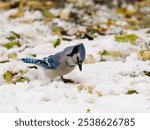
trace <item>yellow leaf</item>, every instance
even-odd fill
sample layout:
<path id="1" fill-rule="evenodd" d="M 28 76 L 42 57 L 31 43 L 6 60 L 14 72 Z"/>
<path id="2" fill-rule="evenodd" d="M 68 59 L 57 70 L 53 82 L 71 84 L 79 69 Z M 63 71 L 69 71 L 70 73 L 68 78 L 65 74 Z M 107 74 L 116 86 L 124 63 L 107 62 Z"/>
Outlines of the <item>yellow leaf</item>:
<path id="1" fill-rule="evenodd" d="M 9 55 L 8 53 L 8 58 L 16 58 L 17 56 L 17 54 L 15 53 L 10 53 Z"/>
<path id="2" fill-rule="evenodd" d="M 140 50 L 140 55 L 142 60 L 145 61 L 146 60 L 150 60 L 150 50 L 142 50 L 141 52 Z"/>
<path id="3" fill-rule="evenodd" d="M 22 11 L 17 11 L 16 13 L 9 16 L 9 18 L 14 18 L 12 19 L 23 17 L 24 16 L 24 12 Z"/>
<path id="4" fill-rule="evenodd" d="M 3 75 L 4 79 L 9 83 L 10 83 L 14 82 L 12 81 L 13 77 L 13 73 L 10 71 L 6 71 Z"/>

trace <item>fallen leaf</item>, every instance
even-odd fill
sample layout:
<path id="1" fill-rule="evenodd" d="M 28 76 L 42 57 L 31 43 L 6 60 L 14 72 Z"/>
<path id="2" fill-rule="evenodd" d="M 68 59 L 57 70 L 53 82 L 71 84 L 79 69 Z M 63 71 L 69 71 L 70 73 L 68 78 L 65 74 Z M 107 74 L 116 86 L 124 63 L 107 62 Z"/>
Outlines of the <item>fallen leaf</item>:
<path id="1" fill-rule="evenodd" d="M 11 5 L 11 2 L 0 2 L 0 9 L 9 9 Z"/>
<path id="2" fill-rule="evenodd" d="M 60 46 L 61 41 L 60 38 L 57 38 L 56 41 L 53 42 L 53 47 L 56 48 L 59 44 Z"/>
<path id="3" fill-rule="evenodd" d="M 119 42 L 130 42 L 132 44 L 136 45 L 137 38 L 138 39 L 140 39 L 137 35 L 133 34 L 123 34 L 121 35 L 117 35 L 115 36 L 115 40 Z"/>
<path id="4" fill-rule="evenodd" d="M 9 18 L 13 18 L 14 19 L 19 18 L 24 16 L 24 12 L 22 11 L 17 11 L 16 13 L 9 16 Z"/>
<path id="5" fill-rule="evenodd" d="M 135 90 L 129 90 L 125 93 L 128 94 L 137 94 L 139 93 Z"/>
<path id="6" fill-rule="evenodd" d="M 58 35 L 59 36 L 63 35 L 67 35 L 67 33 L 62 27 L 54 26 L 53 25 L 52 30 L 54 35 Z"/>
<path id="7" fill-rule="evenodd" d="M 106 24 L 107 24 L 107 27 L 110 27 L 113 23 L 111 19 L 109 19 Z"/>
<path id="8" fill-rule="evenodd" d="M 93 86 L 88 86 L 87 89 L 88 93 L 92 94 L 94 89 Z"/>
<path id="9" fill-rule="evenodd" d="M 120 52 L 116 51 L 109 51 L 103 50 L 105 51 L 99 53 L 101 54 L 99 55 L 106 56 L 118 57 L 122 57 L 124 55 Z"/>
<path id="10" fill-rule="evenodd" d="M 96 91 L 96 92 L 98 96 L 99 97 L 103 96 L 103 93 L 100 91 Z"/>
<path id="11" fill-rule="evenodd" d="M 20 76 L 17 77 L 15 82 L 29 82 L 30 80 L 29 79 L 24 77 L 18 77 Z"/>
<path id="12" fill-rule="evenodd" d="M 150 71 L 143 71 L 143 73 L 149 77 L 150 77 Z"/>
<path id="13" fill-rule="evenodd" d="M 14 40 L 21 37 L 20 36 L 20 35 L 14 32 L 11 32 L 10 36 L 7 37 L 8 40 Z"/>
<path id="14" fill-rule="evenodd" d="M 69 18 L 69 12 L 68 12 L 64 10 L 63 10 L 61 11 L 60 11 L 59 15 L 62 20 L 68 20 Z"/>
<path id="15" fill-rule="evenodd" d="M 29 71 L 27 70 L 20 70 L 19 73 L 20 71 L 21 75 L 25 74 Z"/>
<path id="16" fill-rule="evenodd" d="M 96 63 L 96 59 L 92 56 L 94 55 L 88 55 L 84 62 L 86 64 L 91 64 Z"/>
<path id="17" fill-rule="evenodd" d="M 4 44 L 0 44 L 0 46 L 2 46 L 8 49 L 10 49 L 14 47 L 15 46 L 20 47 L 22 45 L 18 42 L 14 41 L 10 42 Z"/>
<path id="18" fill-rule="evenodd" d="M 140 56 L 143 61 L 150 60 L 150 50 L 144 50 L 140 51 Z"/>
<path id="19" fill-rule="evenodd" d="M 50 12 L 48 9 L 44 8 L 41 10 L 41 11 L 44 17 L 51 19 L 50 20 L 54 18 L 54 15 L 51 13 Z"/>
<path id="20" fill-rule="evenodd" d="M 13 77 L 13 72 L 9 71 L 6 71 L 3 75 L 4 79 L 9 83 L 10 83 L 14 82 L 12 81 Z"/>
<path id="21" fill-rule="evenodd" d="M 8 60 L 4 60 L 0 61 L 0 63 L 6 63 L 10 61 Z"/>
<path id="22" fill-rule="evenodd" d="M 84 85 L 81 83 L 77 86 L 77 90 L 80 92 L 82 90 L 83 90 Z"/>
<path id="23" fill-rule="evenodd" d="M 90 113 L 91 111 L 92 110 L 88 109 L 87 108 L 86 113 Z"/>
<path id="24" fill-rule="evenodd" d="M 17 54 L 15 53 L 10 53 L 9 55 L 8 53 L 8 58 L 14 58 L 12 59 L 17 58 Z"/>

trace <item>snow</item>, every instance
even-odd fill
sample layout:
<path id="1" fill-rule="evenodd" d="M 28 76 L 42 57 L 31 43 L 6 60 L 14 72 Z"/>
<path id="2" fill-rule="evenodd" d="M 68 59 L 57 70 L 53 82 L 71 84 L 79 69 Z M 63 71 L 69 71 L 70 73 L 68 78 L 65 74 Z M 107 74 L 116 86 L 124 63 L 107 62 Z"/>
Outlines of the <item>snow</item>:
<path id="1" fill-rule="evenodd" d="M 57 36 L 51 35 L 51 30 L 49 29 L 49 25 L 45 25 L 44 23 L 36 21 L 31 24 L 24 24 L 19 21 L 39 19 L 42 17 L 40 12 L 26 12 L 24 17 L 12 21 L 7 19 L 9 15 L 15 12 L 15 10 L 11 10 L 9 11 L 1 12 L 0 21 L 0 43 L 4 43 L 8 41 L 6 38 L 11 30 L 21 35 L 21 42 L 22 46 L 19 48 L 16 47 L 9 50 L 3 47 L 0 47 L 0 60 L 6 60 L 9 53 L 17 53 L 17 59 L 11 59 L 9 63 L 0 64 L 0 112 L 67 112 L 81 112 L 85 113 L 88 109 L 91 112 L 150 112 L 150 78 L 142 73 L 145 71 L 150 72 L 150 61 L 139 61 L 138 51 L 142 50 L 140 46 L 136 46 L 129 43 L 122 44 L 115 41 L 113 35 L 100 36 L 91 41 L 86 39 L 69 41 L 62 41 L 59 47 L 53 48 L 52 42 L 57 39 Z M 93 55 L 97 62 L 92 64 L 84 64 L 82 73 L 77 68 L 66 76 L 65 77 L 81 83 L 69 84 L 70 83 L 64 84 L 58 77 L 52 82 L 50 82 L 49 78 L 44 76 L 43 72 L 40 68 L 36 69 L 29 69 L 27 67 L 32 65 L 22 63 L 19 59 L 23 57 L 28 57 L 32 54 L 36 54 L 37 58 L 41 58 L 57 52 L 65 48 L 66 46 L 78 44 L 79 43 L 84 43 L 86 49 L 87 55 Z M 29 83 L 25 82 L 23 83 L 9 84 L 4 80 L 3 75 L 6 71 L 18 72 L 20 70 L 29 70 L 24 76 L 30 79 Z M 117 51 L 129 54 L 124 61 L 100 61 L 101 57 L 99 53 L 105 50 L 110 51 Z M 134 33 L 143 37 L 146 41 L 150 41 L 150 35 L 145 34 L 145 30 L 140 30 L 136 31 L 125 31 L 128 33 Z M 55 22 L 62 26 L 67 26 L 71 29 L 72 26 L 66 22 L 55 19 Z M 128 90 L 136 90 L 138 94 L 127 95 Z M 88 90 L 89 86 L 93 87 L 92 94 Z M 79 92 L 78 88 L 82 83 L 83 87 Z M 29 46 L 24 51 L 20 51 L 26 46 Z M 55 9 L 50 11 L 55 12 Z M 101 95 L 97 94 L 101 92 Z"/>

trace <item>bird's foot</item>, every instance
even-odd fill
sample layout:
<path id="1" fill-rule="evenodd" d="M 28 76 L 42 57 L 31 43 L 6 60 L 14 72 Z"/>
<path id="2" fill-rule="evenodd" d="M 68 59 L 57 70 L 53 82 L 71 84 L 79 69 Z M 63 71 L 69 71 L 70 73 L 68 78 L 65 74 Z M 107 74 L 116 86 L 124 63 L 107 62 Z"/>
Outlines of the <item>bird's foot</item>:
<path id="1" fill-rule="evenodd" d="M 64 76 L 61 76 L 61 80 L 65 83 L 76 83 L 76 82 L 70 79 L 66 79 L 62 77 Z"/>

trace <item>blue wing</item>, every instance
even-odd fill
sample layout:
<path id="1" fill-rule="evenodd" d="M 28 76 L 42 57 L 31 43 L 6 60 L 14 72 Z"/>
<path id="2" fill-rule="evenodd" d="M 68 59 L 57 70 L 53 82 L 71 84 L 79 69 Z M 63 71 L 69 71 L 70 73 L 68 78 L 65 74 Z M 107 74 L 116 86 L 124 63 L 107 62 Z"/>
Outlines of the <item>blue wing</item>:
<path id="1" fill-rule="evenodd" d="M 59 62 L 55 60 L 52 56 L 53 55 L 46 57 L 39 61 L 38 64 L 43 67 L 47 69 L 56 69 L 58 67 L 59 63 Z"/>
<path id="2" fill-rule="evenodd" d="M 56 69 L 59 65 L 58 58 L 57 60 L 54 56 L 53 58 L 53 55 L 46 57 L 40 60 L 40 59 L 25 58 L 22 58 L 21 60 L 26 63 L 29 63 L 38 65 L 43 67 L 47 69 Z"/>

